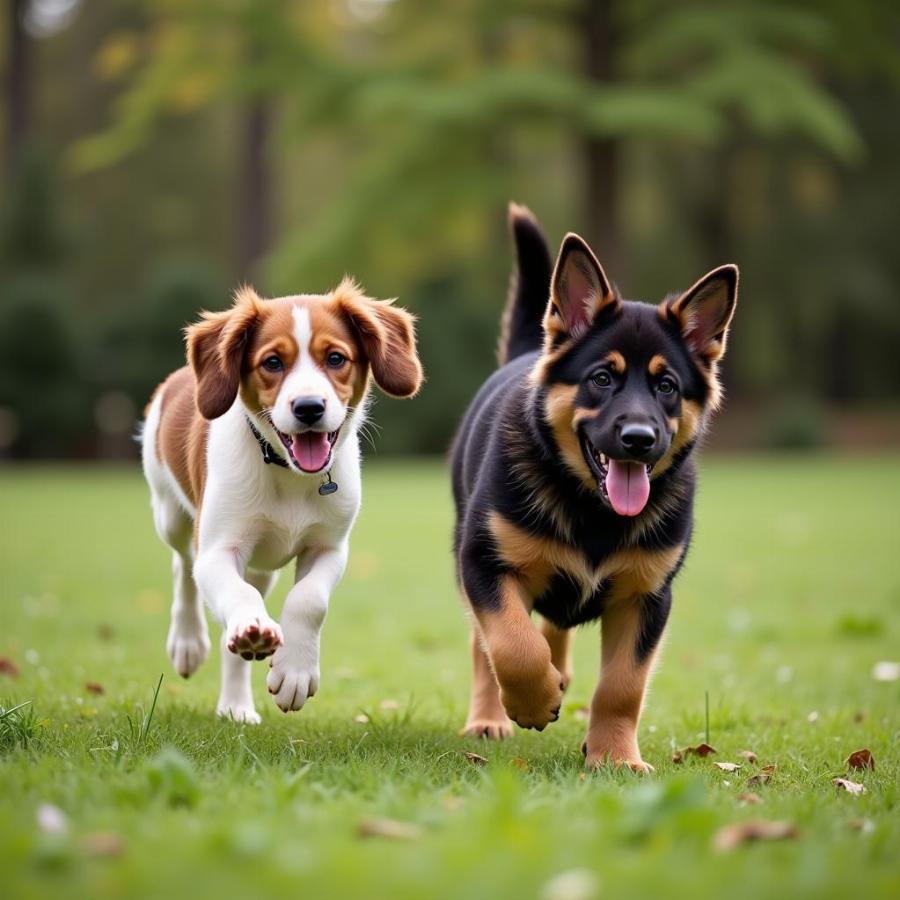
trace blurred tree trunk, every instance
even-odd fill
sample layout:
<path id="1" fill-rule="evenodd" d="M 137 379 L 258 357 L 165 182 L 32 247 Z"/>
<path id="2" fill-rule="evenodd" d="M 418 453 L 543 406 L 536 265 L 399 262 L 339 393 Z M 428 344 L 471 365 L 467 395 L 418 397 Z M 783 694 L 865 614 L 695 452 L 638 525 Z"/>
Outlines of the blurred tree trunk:
<path id="1" fill-rule="evenodd" d="M 242 112 L 239 172 L 238 223 L 237 248 L 238 278 L 250 280 L 258 263 L 271 247 L 272 231 L 272 177 L 267 152 L 271 124 L 272 112 L 266 99 L 258 96 L 251 99 L 248 106 Z"/>
<path id="2" fill-rule="evenodd" d="M 16 165 L 20 152 L 29 133 L 31 122 L 31 49 L 24 25 L 24 18 L 28 0 L 10 0 L 8 5 L 9 15 L 8 25 L 9 43 L 6 101 L 7 113 L 7 164 L 10 174 Z"/>
<path id="3" fill-rule="evenodd" d="M 583 214 L 587 238 L 610 277 L 618 281 L 626 280 L 618 232 L 619 222 L 619 140 L 588 135 L 583 140 L 582 152 L 585 169 L 584 209 Z M 615 58 L 619 37 L 614 18 L 614 0 L 587 0 L 579 23 L 583 31 L 584 72 L 589 82 L 606 84 L 616 80 Z"/>

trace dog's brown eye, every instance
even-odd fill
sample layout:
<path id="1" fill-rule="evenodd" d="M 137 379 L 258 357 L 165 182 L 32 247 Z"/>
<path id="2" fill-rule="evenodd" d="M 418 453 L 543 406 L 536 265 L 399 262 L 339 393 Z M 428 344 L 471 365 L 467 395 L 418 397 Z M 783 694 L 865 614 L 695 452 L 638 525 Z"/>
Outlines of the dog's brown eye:
<path id="1" fill-rule="evenodd" d="M 346 361 L 346 357 L 342 354 L 336 351 L 332 351 L 327 354 L 326 361 L 327 365 L 332 368 L 340 368 Z"/>
<path id="2" fill-rule="evenodd" d="M 608 372 L 604 371 L 600 371 L 591 377 L 591 381 L 598 387 L 608 387 L 611 383 L 611 378 Z"/>
<path id="3" fill-rule="evenodd" d="M 283 361 L 276 355 L 272 355 L 263 360 L 261 365 L 266 371 L 273 372 L 279 372 L 283 370 Z"/>
<path id="4" fill-rule="evenodd" d="M 668 377 L 663 377 L 657 385 L 657 390 L 662 394 L 669 395 L 674 393 L 677 387 L 673 379 Z"/>

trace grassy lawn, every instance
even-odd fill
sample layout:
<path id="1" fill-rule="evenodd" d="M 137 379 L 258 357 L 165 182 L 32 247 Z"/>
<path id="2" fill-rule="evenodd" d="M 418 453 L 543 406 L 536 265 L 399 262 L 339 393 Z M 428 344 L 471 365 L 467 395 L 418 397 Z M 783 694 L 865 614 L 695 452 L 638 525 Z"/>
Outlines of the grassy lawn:
<path id="1" fill-rule="evenodd" d="M 146 489 L 135 469 L 0 469 L 0 656 L 19 667 L 18 677 L 0 673 L 0 706 L 30 705 L 0 720 L 0 893 L 4 898 L 237 896 L 538 898 L 584 900 L 593 897 L 897 897 L 900 890 L 899 683 L 876 681 L 873 665 L 900 657 L 900 458 L 714 459 L 704 463 L 694 548 L 675 589 L 675 612 L 640 730 L 643 755 L 658 771 L 652 778 L 605 770 L 584 778 L 579 746 L 597 668 L 597 628 L 582 629 L 576 643 L 576 676 L 559 721 L 542 734 L 521 732 L 501 746 L 459 739 L 469 682 L 466 623 L 453 588 L 448 483 L 440 463 L 372 464 L 366 468 L 364 510 L 353 538 L 349 571 L 336 592 L 324 631 L 322 689 L 300 714 L 281 715 L 265 692 L 263 664 L 254 679 L 264 725 L 253 729 L 215 720 L 216 655 L 190 683 L 173 674 L 164 651 L 170 585 L 168 554 L 152 532 Z M 796 827 L 797 839 L 743 845 L 728 854 L 712 847 L 719 828 L 750 819 L 785 821 Z M 713 756 L 672 763 L 673 749 L 704 740 L 706 692 Z M 872 750 L 877 768 L 848 774 L 845 758 L 860 747 Z M 838 792 L 831 781 L 841 775 L 866 785 L 862 796 Z M 766 763 L 778 766 L 768 784 L 748 788 L 747 781 Z M 64 827 L 48 821 L 47 803 L 64 813 Z M 395 820 L 399 835 L 363 835 L 385 830 L 382 819 Z M 152 719 L 147 721 L 159 673 L 165 673 Z M 763 801 L 749 806 L 738 797 L 750 789 Z M 742 763 L 736 772 L 721 771 L 712 761 Z M 466 759 L 467 749 L 488 757 L 483 766 Z M 759 756 L 755 766 L 737 754 L 748 748 Z M 272 596 L 277 615 L 285 585 Z"/>

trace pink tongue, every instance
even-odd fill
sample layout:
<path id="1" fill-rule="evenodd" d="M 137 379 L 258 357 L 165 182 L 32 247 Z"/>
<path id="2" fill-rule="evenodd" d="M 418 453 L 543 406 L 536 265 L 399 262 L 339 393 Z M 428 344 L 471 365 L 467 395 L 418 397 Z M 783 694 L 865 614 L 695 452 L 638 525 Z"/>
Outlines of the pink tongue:
<path id="1" fill-rule="evenodd" d="M 330 443 L 325 432 L 307 432 L 293 436 L 291 450 L 294 458 L 302 470 L 309 472 L 316 472 L 323 468 L 328 459 L 330 451 Z"/>
<path id="2" fill-rule="evenodd" d="M 617 514 L 625 516 L 636 516 L 644 509 L 649 497 L 650 483 L 646 468 L 643 464 L 610 459 L 605 484 L 610 503 Z"/>

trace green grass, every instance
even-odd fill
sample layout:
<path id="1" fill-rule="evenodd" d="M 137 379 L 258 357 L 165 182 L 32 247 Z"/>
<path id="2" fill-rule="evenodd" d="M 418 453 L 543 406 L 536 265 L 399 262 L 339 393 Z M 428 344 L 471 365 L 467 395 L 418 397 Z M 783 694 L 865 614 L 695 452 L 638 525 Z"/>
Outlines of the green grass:
<path id="1" fill-rule="evenodd" d="M 0 470 L 0 654 L 20 666 L 18 679 L 0 674 L 0 706 L 29 705 L 0 718 L 0 893 L 5 897 L 164 897 L 227 896 L 544 898 L 635 897 L 889 897 L 898 890 L 898 684 L 873 680 L 874 663 L 898 658 L 900 458 L 749 458 L 704 462 L 694 547 L 676 587 L 674 616 L 641 726 L 642 751 L 658 772 L 648 779 L 607 770 L 582 778 L 580 706 L 591 698 L 597 667 L 597 629 L 582 629 L 576 644 L 576 674 L 560 721 L 542 734 L 520 732 L 504 745 L 487 745 L 459 738 L 469 682 L 466 624 L 451 577 L 449 493 L 442 465 L 417 463 L 367 466 L 363 514 L 353 537 L 350 567 L 334 598 L 324 634 L 322 690 L 299 715 L 281 715 L 265 693 L 262 665 L 255 680 L 263 726 L 247 728 L 213 718 L 218 666 L 215 657 L 188 683 L 174 675 L 163 652 L 169 599 L 168 554 L 152 532 L 146 490 L 134 469 L 16 468 Z M 758 806 L 744 807 L 737 800 L 755 766 L 724 773 L 707 758 L 672 764 L 672 749 L 703 740 L 706 691 L 713 759 L 738 762 L 745 748 L 778 767 Z M 798 828 L 798 840 L 747 845 L 724 855 L 711 848 L 719 827 L 751 818 L 787 820 Z M 871 748 L 877 769 L 848 776 L 868 788 L 862 797 L 837 793 L 832 783 L 851 750 Z M 416 826 L 407 840 L 360 836 L 361 823 L 383 817 Z M 65 834 L 47 833 L 37 825 L 40 805 L 53 804 L 68 818 Z M 468 749 L 488 757 L 480 767 L 463 756 Z M 165 674 L 154 711 L 149 715 L 160 672 Z M 87 691 L 89 681 L 103 685 L 102 696 Z M 285 585 L 272 596 L 277 614 Z"/>

